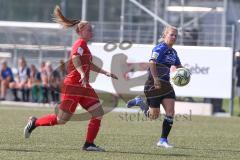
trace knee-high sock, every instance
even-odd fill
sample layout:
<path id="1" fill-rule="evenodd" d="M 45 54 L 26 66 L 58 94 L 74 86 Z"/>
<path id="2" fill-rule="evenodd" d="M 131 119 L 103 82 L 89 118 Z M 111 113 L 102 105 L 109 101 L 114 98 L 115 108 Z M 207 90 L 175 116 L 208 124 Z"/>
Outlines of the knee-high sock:
<path id="1" fill-rule="evenodd" d="M 13 94 L 15 99 L 17 99 L 18 98 L 17 93 L 17 89 L 13 88 L 12 91 Z"/>
<path id="2" fill-rule="evenodd" d="M 48 87 L 44 86 L 42 86 L 41 90 L 42 88 L 42 93 L 43 95 L 42 94 L 43 100 L 43 102 L 46 103 L 48 102 Z"/>
<path id="3" fill-rule="evenodd" d="M 38 94 L 39 90 L 38 86 L 36 85 L 35 84 L 32 88 L 32 98 L 34 102 L 37 102 L 39 98 Z"/>
<path id="4" fill-rule="evenodd" d="M 93 118 L 89 121 L 87 133 L 86 140 L 87 143 L 93 143 L 95 138 L 96 138 L 97 135 L 100 127 L 101 121 L 101 120 L 94 118 Z"/>
<path id="5" fill-rule="evenodd" d="M 167 138 L 169 134 L 173 124 L 173 117 L 171 116 L 166 116 L 164 119 L 162 127 L 162 133 L 161 138 Z"/>
<path id="6" fill-rule="evenodd" d="M 30 90 L 29 89 L 25 89 L 26 95 L 25 94 L 25 99 L 28 103 L 29 101 Z"/>
<path id="7" fill-rule="evenodd" d="M 35 123 L 35 125 L 36 127 L 41 126 L 50 126 L 57 125 L 57 116 L 54 114 L 50 114 L 45 116 L 44 116 L 37 119 Z"/>
<path id="8" fill-rule="evenodd" d="M 55 95 L 56 102 L 59 102 L 60 101 L 60 97 L 59 92 L 58 93 L 56 90 Z"/>
<path id="9" fill-rule="evenodd" d="M 21 89 L 22 95 L 22 101 L 26 101 L 25 98 L 26 93 L 24 88 Z"/>
<path id="10" fill-rule="evenodd" d="M 56 101 L 55 96 L 55 91 L 53 90 L 50 91 L 52 100 L 54 103 Z"/>

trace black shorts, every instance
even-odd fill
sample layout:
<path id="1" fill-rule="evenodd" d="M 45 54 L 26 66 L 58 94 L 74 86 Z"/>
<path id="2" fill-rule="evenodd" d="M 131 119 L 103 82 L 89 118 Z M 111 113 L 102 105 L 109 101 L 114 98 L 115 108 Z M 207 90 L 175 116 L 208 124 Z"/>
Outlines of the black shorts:
<path id="1" fill-rule="evenodd" d="M 167 98 L 176 99 L 175 93 L 173 88 L 171 84 L 170 83 L 165 81 L 161 81 L 161 88 L 159 89 L 155 89 L 154 84 L 153 86 L 153 81 L 149 80 L 145 83 L 144 90 L 144 92 L 147 99 L 147 104 L 152 107 L 160 108 L 160 104 L 161 104 L 163 99 Z"/>

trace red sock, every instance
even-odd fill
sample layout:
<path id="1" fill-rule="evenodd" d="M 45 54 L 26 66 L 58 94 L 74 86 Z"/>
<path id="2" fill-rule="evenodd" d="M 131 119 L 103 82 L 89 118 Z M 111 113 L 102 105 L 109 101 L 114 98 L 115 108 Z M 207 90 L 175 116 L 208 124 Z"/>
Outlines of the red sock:
<path id="1" fill-rule="evenodd" d="M 54 114 L 50 114 L 48 115 L 47 115 L 43 117 L 37 119 L 35 123 L 36 127 L 41 126 L 52 126 L 57 124 L 57 116 Z"/>
<path id="2" fill-rule="evenodd" d="M 93 118 L 95 119 L 92 119 L 89 121 L 87 133 L 86 140 L 86 142 L 91 143 L 93 143 L 95 138 L 96 138 L 97 135 L 100 127 L 101 120 L 97 119 Z"/>

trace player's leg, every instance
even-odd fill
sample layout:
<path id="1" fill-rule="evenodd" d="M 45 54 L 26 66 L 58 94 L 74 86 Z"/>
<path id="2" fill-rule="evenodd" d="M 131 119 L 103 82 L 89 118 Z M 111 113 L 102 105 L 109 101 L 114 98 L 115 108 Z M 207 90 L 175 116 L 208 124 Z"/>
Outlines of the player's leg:
<path id="1" fill-rule="evenodd" d="M 21 92 L 22 96 L 22 101 L 25 102 L 26 102 L 26 96 L 25 83 L 23 82 L 19 82 L 18 84 L 18 88 Z"/>
<path id="2" fill-rule="evenodd" d="M 149 106 L 148 117 L 153 120 L 157 119 L 159 116 L 160 112 L 160 108 L 156 106 Z"/>
<path id="3" fill-rule="evenodd" d="M 148 117 L 149 108 L 151 97 L 152 99 L 152 94 L 151 94 L 154 89 L 154 87 L 151 81 L 149 80 L 147 80 L 144 87 L 144 93 L 147 99 L 147 102 L 144 101 L 142 97 L 138 96 L 133 99 L 129 100 L 126 105 L 129 109 L 130 108 L 134 106 L 139 106 L 142 111 L 143 111 L 145 116 Z M 151 105 L 154 106 L 156 105 Z"/>
<path id="4" fill-rule="evenodd" d="M 166 114 L 163 121 L 162 128 L 162 132 L 161 137 L 158 143 L 157 144 L 158 146 L 166 148 L 170 148 L 174 147 L 170 145 L 168 143 L 168 136 L 171 130 L 173 123 L 173 119 L 175 111 L 174 112 L 175 99 L 171 98 L 164 98 L 162 101 L 163 108 L 165 109 Z"/>
<path id="5" fill-rule="evenodd" d="M 148 116 L 148 113 L 147 115 L 149 108 L 148 106 L 142 97 L 140 96 L 138 96 L 133 99 L 129 100 L 126 104 L 126 105 L 128 108 L 132 108 L 134 106 L 139 106 L 142 111 L 143 111 L 145 116 Z"/>
<path id="6" fill-rule="evenodd" d="M 68 113 L 60 109 L 59 110 L 58 115 L 54 114 L 49 114 L 39 118 L 33 117 L 35 116 L 30 117 L 27 124 L 24 129 L 24 136 L 25 138 L 29 138 L 33 130 L 38 127 L 43 126 L 52 126 L 57 125 L 64 124 L 68 121 L 69 121 L 72 115 L 71 113 Z"/>
<path id="7" fill-rule="evenodd" d="M 10 88 L 12 92 L 14 97 L 14 101 L 20 101 L 20 99 L 19 99 L 17 94 L 18 88 L 18 83 L 14 82 L 12 82 L 9 84 L 9 88 Z"/>
<path id="8" fill-rule="evenodd" d="M 80 101 L 79 102 L 83 108 L 87 110 L 90 114 L 90 119 L 88 125 L 86 136 L 86 140 L 84 145 L 82 149 L 88 151 L 105 151 L 104 149 L 94 144 L 94 141 L 98 134 L 100 128 L 101 122 L 101 120 L 104 114 L 104 111 L 97 95 L 93 89 L 89 86 L 88 91 L 89 94 L 88 97 L 81 97 Z"/>
<path id="9" fill-rule="evenodd" d="M 151 119 L 157 119 L 159 117 L 160 111 L 160 103 L 159 96 L 161 95 L 156 94 L 156 90 L 155 90 L 153 85 L 149 85 L 148 83 L 150 83 L 147 81 L 144 88 L 144 92 L 147 99 L 147 101 L 145 102 L 142 97 L 138 96 L 137 97 L 133 99 L 128 101 L 127 103 L 127 107 L 130 108 L 134 106 L 139 106 L 144 113 L 145 116 L 150 118 Z"/>
<path id="10" fill-rule="evenodd" d="M 41 90 L 42 96 L 41 94 L 43 104 L 44 103 L 48 103 L 49 99 L 48 97 L 49 91 L 49 87 L 48 89 L 47 85 L 43 84 L 41 86 Z"/>
<path id="11" fill-rule="evenodd" d="M 25 85 L 25 99 L 28 103 L 29 101 L 30 93 L 30 89 L 28 85 L 26 83 Z"/>
<path id="12" fill-rule="evenodd" d="M 33 102 L 38 102 L 39 98 L 39 93 L 38 95 L 39 91 L 39 86 L 35 84 L 31 86 L 28 87 L 31 88 L 32 98 Z"/>
<path id="13" fill-rule="evenodd" d="M 6 93 L 9 85 L 9 81 L 7 80 L 2 80 L 1 83 L 1 100 L 5 100 L 6 96 Z"/>
<path id="14" fill-rule="evenodd" d="M 73 96 L 62 96 L 63 101 L 59 104 L 58 108 L 58 112 L 53 114 L 49 114 L 39 118 L 33 117 L 35 116 L 30 117 L 28 122 L 24 129 L 24 134 L 25 138 L 29 138 L 32 132 L 36 127 L 45 126 L 52 126 L 57 125 L 64 124 L 69 121 L 77 106 L 77 102 L 75 97 Z"/>
<path id="15" fill-rule="evenodd" d="M 24 102 L 29 102 L 29 96 L 30 92 L 29 87 L 27 83 L 24 83 L 21 85 L 22 99 Z"/>
<path id="16" fill-rule="evenodd" d="M 99 132 L 100 127 L 102 118 L 104 114 L 104 112 L 102 107 L 100 103 L 96 103 L 87 109 L 87 110 L 91 115 L 91 119 L 89 121 L 86 136 L 86 140 L 84 146 L 83 145 L 83 150 L 90 151 L 105 151 L 104 149 L 100 147 L 95 145 L 94 142 L 94 141 L 97 136 Z"/>

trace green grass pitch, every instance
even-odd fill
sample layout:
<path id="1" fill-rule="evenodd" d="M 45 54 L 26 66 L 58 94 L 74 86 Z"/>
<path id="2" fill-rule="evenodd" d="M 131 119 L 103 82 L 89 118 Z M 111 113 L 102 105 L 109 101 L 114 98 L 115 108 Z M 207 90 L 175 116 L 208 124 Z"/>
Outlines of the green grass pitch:
<path id="1" fill-rule="evenodd" d="M 152 121 L 144 119 L 142 115 L 121 113 L 109 113 L 105 115 L 100 132 L 96 140 L 96 144 L 105 148 L 107 152 L 102 153 L 94 152 L 86 152 L 81 150 L 85 137 L 87 122 L 70 122 L 63 126 L 45 127 L 38 128 L 34 130 L 30 139 L 25 140 L 23 137 L 23 129 L 29 116 L 34 115 L 38 116 L 53 112 L 53 109 L 45 108 L 34 108 L 8 107 L 0 106 L 0 140 L 0 160 L 96 160 L 154 160 L 181 160 L 185 159 L 194 160 L 203 160 L 222 159 L 226 160 L 234 159 L 239 160 L 240 156 L 240 118 L 236 117 L 228 118 L 204 117 L 196 116 L 187 116 L 178 118 L 178 120 L 174 122 L 174 126 L 169 137 L 171 143 L 176 147 L 172 149 L 166 149 L 155 147 L 160 135 L 162 120 Z"/>

